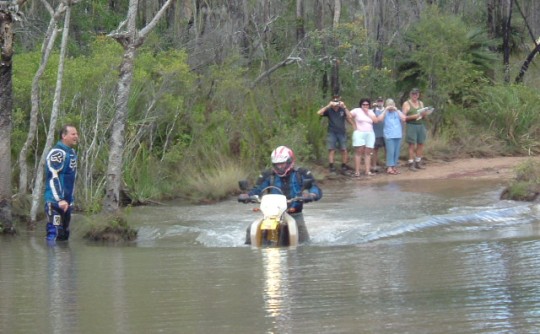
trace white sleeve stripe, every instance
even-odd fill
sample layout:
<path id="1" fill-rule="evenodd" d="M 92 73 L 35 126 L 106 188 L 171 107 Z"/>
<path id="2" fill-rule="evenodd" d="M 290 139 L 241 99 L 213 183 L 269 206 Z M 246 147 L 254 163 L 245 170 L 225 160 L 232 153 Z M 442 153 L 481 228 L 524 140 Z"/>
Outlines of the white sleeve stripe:
<path id="1" fill-rule="evenodd" d="M 55 187 L 55 179 L 59 187 L 62 187 L 58 177 L 58 171 L 63 168 L 57 169 L 53 168 L 50 162 L 54 160 L 55 161 L 64 161 L 66 153 L 62 150 L 56 149 L 52 149 L 49 153 L 46 160 L 47 162 L 47 169 L 51 172 L 52 176 L 49 182 L 49 184 L 52 194 L 56 201 L 60 201 L 61 199 L 58 192 L 62 190 Z"/>

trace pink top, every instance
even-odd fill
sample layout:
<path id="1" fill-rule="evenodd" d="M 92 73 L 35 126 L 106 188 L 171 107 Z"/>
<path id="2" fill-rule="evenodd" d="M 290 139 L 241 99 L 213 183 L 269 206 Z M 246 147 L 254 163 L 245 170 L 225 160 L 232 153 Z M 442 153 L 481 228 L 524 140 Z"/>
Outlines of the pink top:
<path id="1" fill-rule="evenodd" d="M 354 109 L 350 111 L 354 120 L 355 120 L 356 125 L 356 129 L 357 131 L 366 132 L 372 132 L 373 130 L 373 121 L 371 117 L 366 114 L 362 108 L 354 108 Z M 368 109 L 368 114 L 372 116 L 372 117 L 376 117 L 376 116 L 371 109 Z"/>

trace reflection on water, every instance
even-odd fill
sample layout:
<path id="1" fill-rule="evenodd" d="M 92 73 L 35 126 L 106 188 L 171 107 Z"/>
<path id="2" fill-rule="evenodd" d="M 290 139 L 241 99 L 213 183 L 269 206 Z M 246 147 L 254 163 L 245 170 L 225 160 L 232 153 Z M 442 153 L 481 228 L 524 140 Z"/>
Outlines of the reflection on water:
<path id="1" fill-rule="evenodd" d="M 287 286 L 285 284 L 288 280 L 286 269 L 287 270 L 286 257 L 282 257 L 280 248 L 270 248 L 262 250 L 265 282 L 264 296 L 265 308 L 270 316 L 276 319 L 277 323 L 283 315 L 283 311 L 285 307 L 287 295 Z M 286 255 L 286 251 L 282 253 Z"/>
<path id="2" fill-rule="evenodd" d="M 54 333 L 63 333 L 70 332 L 73 328 L 77 328 L 79 302 L 77 296 L 77 275 L 74 257 L 72 253 L 68 242 L 45 241 L 47 244 L 47 275 L 49 304 L 50 324 Z"/>
<path id="3" fill-rule="evenodd" d="M 261 214 L 252 212 L 253 206 L 237 203 L 234 199 L 208 206 L 192 206 L 175 202 L 167 206 L 132 208 L 131 218 L 140 231 L 136 245 L 128 247 L 85 244 L 74 220 L 73 239 L 66 243 L 49 246 L 39 233 L 22 233 L 14 238 L 0 237 L 0 333 L 13 333 L 285 333 L 540 333 L 540 209 L 538 204 L 497 200 L 502 186 L 492 182 L 429 181 L 369 185 L 356 182 L 324 186 L 325 196 L 322 201 L 305 205 L 305 216 L 312 243 L 289 249 L 255 249 L 243 244 L 246 226 Z"/>
<path id="4" fill-rule="evenodd" d="M 285 333 L 290 332 L 290 309 L 288 287 L 288 277 L 287 272 L 288 268 L 287 261 L 287 252 L 276 248 L 262 250 L 265 282 L 264 297 L 265 309 L 268 315 L 272 319 L 273 326 L 277 331 L 268 330 L 269 333 Z"/>

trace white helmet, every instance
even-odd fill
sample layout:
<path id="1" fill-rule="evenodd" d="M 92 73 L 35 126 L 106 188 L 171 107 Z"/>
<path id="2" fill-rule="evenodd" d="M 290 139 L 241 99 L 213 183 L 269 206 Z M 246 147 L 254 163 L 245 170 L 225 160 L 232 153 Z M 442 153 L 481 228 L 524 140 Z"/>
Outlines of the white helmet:
<path id="1" fill-rule="evenodd" d="M 295 158 L 294 154 L 292 150 L 285 146 L 280 146 L 274 150 L 271 155 L 271 159 L 274 171 L 278 176 L 282 177 L 286 175 L 294 166 Z"/>

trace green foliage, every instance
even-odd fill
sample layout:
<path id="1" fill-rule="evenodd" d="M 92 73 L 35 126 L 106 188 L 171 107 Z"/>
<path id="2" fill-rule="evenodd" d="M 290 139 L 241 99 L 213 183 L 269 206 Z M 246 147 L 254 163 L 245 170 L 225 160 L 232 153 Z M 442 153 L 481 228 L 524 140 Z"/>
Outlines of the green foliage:
<path id="1" fill-rule="evenodd" d="M 172 33 L 164 23 L 150 35 L 137 54 L 125 134 L 126 140 L 124 174 L 128 191 L 136 202 L 147 202 L 170 196 L 184 196 L 198 201 L 203 199 L 218 200 L 237 190 L 237 180 L 253 175 L 269 165 L 270 152 L 278 145 L 287 145 L 295 151 L 299 164 L 326 161 L 327 153 L 325 142 L 327 122 L 315 112 L 328 102 L 330 91 L 323 85 L 334 69 L 339 68 L 340 94 L 351 109 L 361 97 L 389 96 L 399 102 L 401 96 L 413 86 L 423 87 L 423 100 L 437 109 L 430 125 L 432 132 L 426 153 L 432 157 L 444 159 L 465 155 L 478 156 L 517 153 L 538 154 L 539 123 L 535 111 L 539 101 L 537 90 L 518 86 L 499 86 L 492 83 L 498 79 L 493 73 L 497 62 L 489 49 L 494 44 L 484 33 L 475 17 L 460 18 L 448 15 L 431 5 L 406 33 L 405 42 L 393 37 L 384 46 L 384 68 L 373 67 L 373 54 L 382 46 L 372 40 L 354 6 L 342 7 L 342 24 L 330 28 L 330 16 L 324 17 L 326 29 L 314 31 L 314 20 L 306 20 L 306 37 L 297 43 L 294 32 L 297 23 L 293 1 L 280 4 L 288 11 L 265 26 L 253 19 L 247 26 L 246 43 L 215 43 L 216 34 L 198 31 L 197 41 L 190 40 L 191 35 L 179 36 L 173 34 L 184 29 L 175 26 Z M 73 39 L 70 43 L 70 55 L 66 60 L 60 111 L 61 123 L 70 122 L 78 124 L 81 137 L 79 148 L 80 170 L 76 195 L 81 209 L 96 213 L 100 208 L 106 173 L 110 128 L 115 112 L 115 92 L 123 50 L 118 43 L 103 34 L 114 30 L 125 15 L 127 2 L 117 2 L 114 11 L 108 1 L 91 1 L 74 5 Z M 26 136 L 30 105 L 31 82 L 40 62 L 41 52 L 20 53 L 14 59 L 14 99 L 12 153 L 15 158 Z M 56 83 L 58 54 L 54 53 L 40 84 L 40 120 L 37 141 L 31 155 L 39 156 L 44 141 Z M 254 86 L 255 79 L 291 55 L 295 60 L 267 75 Z M 532 66 L 525 79 L 528 86 L 539 88 Z M 167 49 L 174 44 L 188 46 L 187 51 Z M 259 5 L 249 0 L 246 4 L 252 11 Z M 203 52 L 207 61 L 196 59 L 200 54 L 192 51 Z M 446 8 L 448 2 L 439 2 L 439 8 Z"/>
<path id="2" fill-rule="evenodd" d="M 536 199 L 540 193 L 540 165 L 537 159 L 533 158 L 529 158 L 515 168 L 516 175 L 515 179 L 510 184 L 503 192 L 501 196 L 504 199 L 527 201 L 532 201 Z"/>
<path id="3" fill-rule="evenodd" d="M 228 110 L 233 113 L 245 110 L 244 104 L 246 95 L 249 93 L 247 78 L 245 76 L 247 69 L 241 66 L 241 61 L 238 55 L 234 55 L 224 60 L 223 64 L 210 66 L 205 73 L 200 77 L 199 94 L 201 97 L 206 96 L 209 98 L 205 101 L 211 109 L 210 112 L 214 110 Z"/>
<path id="4" fill-rule="evenodd" d="M 378 69 L 369 65 L 365 65 L 355 69 L 355 76 L 352 78 L 355 86 L 354 92 L 362 92 L 360 96 L 356 95 L 352 101 L 348 102 L 348 106 L 352 109 L 353 108 L 358 107 L 358 101 L 362 98 L 366 98 L 375 99 L 379 96 L 391 96 L 395 90 L 395 81 L 393 78 L 391 69 L 386 68 Z M 395 102 L 399 104 L 399 100 Z"/>
<path id="5" fill-rule="evenodd" d="M 301 81 L 302 85 L 297 85 L 297 89 L 305 86 L 312 90 L 316 87 L 320 89 L 319 97 L 328 99 L 333 92 L 323 91 L 322 79 L 324 75 L 328 77 L 337 63 L 339 68 L 340 88 L 340 94 L 345 98 L 352 96 L 356 99 L 360 99 L 357 95 L 359 91 L 371 94 L 372 76 L 365 73 L 372 71 L 371 61 L 376 45 L 369 40 L 362 21 L 358 20 L 341 24 L 334 28 L 328 28 L 311 32 L 303 42 L 301 46 L 304 53 L 302 55 L 306 66 L 293 74 Z"/>
<path id="6" fill-rule="evenodd" d="M 516 153 L 527 154 L 535 154 L 540 152 L 540 147 L 538 141 L 540 137 L 540 115 L 537 111 L 537 107 L 540 102 L 540 94 L 536 90 L 523 86 L 494 85 L 496 86 L 485 86 L 478 97 L 479 102 L 477 108 L 474 109 L 471 116 L 476 123 L 497 132 L 499 137 L 503 139 Z"/>
<path id="7" fill-rule="evenodd" d="M 540 185 L 540 165 L 537 159 L 530 158 L 525 161 L 516 167 L 515 171 L 516 175 L 515 179 L 518 181 L 525 182 L 533 183 L 539 185 Z"/>
<path id="8" fill-rule="evenodd" d="M 120 242 L 127 242 L 134 241 L 137 237 L 138 232 L 135 228 L 130 227 L 124 215 L 120 213 L 109 215 L 97 215 L 93 221 L 98 221 L 99 223 L 94 222 L 89 225 L 86 232 L 84 233 L 83 238 L 91 241 L 106 242 L 111 242 L 115 243 Z"/>
<path id="9" fill-rule="evenodd" d="M 498 155 L 503 155 L 508 153 L 505 149 L 504 141 L 500 140 L 497 133 L 486 129 L 473 121 L 470 116 L 472 111 L 459 106 L 452 105 L 447 108 L 442 121 L 441 129 L 437 135 L 429 139 L 429 149 L 426 154 L 431 158 L 446 160 L 463 157 L 490 157 Z"/>
<path id="10" fill-rule="evenodd" d="M 518 181 L 513 183 L 507 188 L 507 192 L 505 192 L 505 198 L 507 199 L 520 200 L 526 199 L 529 194 L 529 182 Z"/>
<path id="11" fill-rule="evenodd" d="M 30 109 L 30 98 L 32 81 L 39 66 L 41 53 L 37 52 L 26 52 L 28 53 L 23 53 L 13 58 L 13 76 L 12 80 L 14 105 L 22 109 Z"/>
<path id="12" fill-rule="evenodd" d="M 143 49 L 138 55 L 135 67 L 135 74 L 129 104 L 129 117 L 128 122 L 130 123 L 127 141 L 137 146 L 140 140 L 153 142 L 149 146 L 153 155 L 161 157 L 165 155 L 168 147 L 182 137 L 186 127 L 185 118 L 189 117 L 190 107 L 194 100 L 194 89 L 193 84 L 196 78 L 187 65 L 187 56 L 183 50 L 172 50 L 155 53 L 151 50 Z M 133 137 L 137 137 L 135 141 L 131 141 Z"/>
<path id="13" fill-rule="evenodd" d="M 316 64 L 324 65 L 327 70 L 331 67 L 333 59 L 338 59 L 342 61 L 346 64 L 358 64 L 363 55 L 360 52 L 365 50 L 367 39 L 367 32 L 362 21 L 355 21 L 341 24 L 335 29 L 331 27 L 309 33 L 309 38 L 306 42 L 310 44 L 311 48 L 311 53 L 313 58 L 309 57 Z M 326 57 L 321 59 L 320 57 Z"/>
<path id="14" fill-rule="evenodd" d="M 71 20 L 70 34 L 74 39 L 73 47 L 70 47 L 70 56 L 81 56 L 92 50 L 92 42 L 96 36 L 103 36 L 117 28 L 119 22 L 125 19 L 125 14 L 127 10 L 127 2 L 123 1 L 115 1 L 115 10 L 112 9 L 109 1 L 84 1 L 72 6 L 72 18 L 77 18 Z"/>
<path id="15" fill-rule="evenodd" d="M 536 158 L 529 158 L 515 168 L 516 177 L 503 192 L 501 195 L 502 199 L 518 200 L 523 201 L 532 201 L 536 199 L 540 193 L 540 165 Z"/>
<path id="16" fill-rule="evenodd" d="M 126 153 L 125 159 L 130 163 L 126 163 L 123 174 L 129 196 L 131 199 L 132 203 L 139 204 L 147 203 L 172 193 L 174 187 L 167 179 L 168 172 L 163 168 L 152 154 L 148 150 L 145 145 L 141 145 L 136 151 Z"/>
<path id="17" fill-rule="evenodd" d="M 404 58 L 400 61 L 398 69 L 399 79 L 398 86 L 407 91 L 414 86 L 422 88 L 430 101 L 439 106 L 446 104 L 462 104 L 464 92 L 474 91 L 479 83 L 485 82 L 485 75 L 492 67 L 495 56 L 487 50 L 491 44 L 482 31 L 474 27 L 469 27 L 458 17 L 441 14 L 436 7 L 432 6 L 422 14 L 421 19 L 406 32 L 406 43 L 408 50 L 403 51 Z"/>

